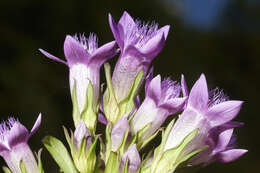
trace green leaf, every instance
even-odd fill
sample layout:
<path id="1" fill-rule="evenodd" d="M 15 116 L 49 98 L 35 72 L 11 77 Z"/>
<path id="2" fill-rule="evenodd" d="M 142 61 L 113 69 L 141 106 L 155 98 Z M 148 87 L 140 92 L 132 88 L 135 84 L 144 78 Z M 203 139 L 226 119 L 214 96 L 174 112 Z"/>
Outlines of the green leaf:
<path id="1" fill-rule="evenodd" d="M 5 173 L 11 173 L 10 169 L 5 166 L 2 167 L 2 168 L 4 172 Z"/>
<path id="2" fill-rule="evenodd" d="M 61 170 L 65 173 L 77 173 L 77 171 L 71 158 L 67 150 L 61 141 L 54 137 L 50 136 L 46 136 L 43 140 L 43 143 L 46 148 L 50 153 L 56 162 L 59 166 Z"/>
<path id="3" fill-rule="evenodd" d="M 74 123 L 75 125 L 76 128 L 80 120 L 80 113 L 77 100 L 77 96 L 76 85 L 76 80 L 74 80 L 74 83 L 72 91 L 72 101 L 73 111 L 72 111 Z"/>
<path id="4" fill-rule="evenodd" d="M 106 165 L 105 172 L 103 173 L 119 173 L 120 160 L 118 154 L 114 152 L 110 152 L 109 158 L 107 163 Z"/>
<path id="5" fill-rule="evenodd" d="M 19 165 L 21 173 L 27 173 L 27 171 L 25 166 L 22 160 L 20 160 L 20 164 Z"/>

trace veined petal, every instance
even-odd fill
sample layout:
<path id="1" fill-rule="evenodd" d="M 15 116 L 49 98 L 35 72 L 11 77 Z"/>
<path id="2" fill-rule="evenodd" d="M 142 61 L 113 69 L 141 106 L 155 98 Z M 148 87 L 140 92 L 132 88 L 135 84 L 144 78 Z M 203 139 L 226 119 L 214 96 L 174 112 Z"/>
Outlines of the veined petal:
<path id="1" fill-rule="evenodd" d="M 130 15 L 130 14 L 125 11 L 124 12 L 122 16 L 119 21 L 118 25 L 121 25 L 123 28 L 124 32 L 129 31 L 133 30 L 131 29 L 137 26 L 136 25 L 136 24 L 133 19 Z"/>
<path id="2" fill-rule="evenodd" d="M 64 44 L 64 53 L 66 58 L 68 62 L 69 67 L 70 66 L 74 64 L 79 62 L 84 63 L 88 63 L 88 59 L 90 55 L 87 52 L 81 44 L 72 37 L 69 35 L 67 35 Z"/>
<path id="3" fill-rule="evenodd" d="M 233 133 L 233 129 L 230 129 L 226 130 L 219 134 L 218 141 L 216 146 L 214 150 L 213 149 L 213 153 L 217 153 L 221 151 L 225 150 L 229 143 Z"/>
<path id="4" fill-rule="evenodd" d="M 208 91 L 206 79 L 204 74 L 202 74 L 198 80 L 196 82 L 192 88 L 190 93 L 188 101 L 188 105 L 193 107 L 194 108 L 198 111 L 205 112 L 203 111 L 207 110 L 208 98 Z"/>
<path id="5" fill-rule="evenodd" d="M 218 126 L 227 122 L 231 120 L 236 117 L 236 116 L 239 112 L 243 103 L 242 101 L 227 101 L 215 105 L 210 108 L 209 109 L 207 113 L 208 119 L 209 119 L 212 126 Z"/>
<path id="6" fill-rule="evenodd" d="M 157 104 L 159 103 L 161 95 L 161 77 L 162 76 L 158 75 L 156 77 L 152 79 L 152 80 L 149 84 L 147 91 L 147 96 L 149 97 Z"/>
<path id="7" fill-rule="evenodd" d="M 151 38 L 148 42 L 141 47 L 140 48 L 140 52 L 141 50 L 142 54 L 146 55 L 147 58 L 151 58 L 152 59 L 156 56 L 157 56 L 164 46 L 165 44 L 165 40 L 164 33 L 161 32 L 161 33 L 156 34 L 155 36 Z"/>
<path id="8" fill-rule="evenodd" d="M 49 53 L 42 49 L 39 49 L 39 51 L 47 57 L 53 60 L 64 64 L 67 65 L 67 62 L 66 62 L 55 56 Z"/>
<path id="9" fill-rule="evenodd" d="M 116 43 L 117 42 L 113 41 L 111 42 L 110 42 L 102 46 L 95 51 L 91 57 L 89 64 L 99 67 L 106 61 L 111 58 L 112 58 L 117 54 Z"/>
<path id="10" fill-rule="evenodd" d="M 110 13 L 109 16 L 109 24 L 112 31 L 114 37 L 121 50 L 122 50 L 124 45 L 123 39 L 120 35 L 120 32 L 118 27 L 111 15 Z"/>
<path id="11" fill-rule="evenodd" d="M 220 153 L 219 156 L 219 160 L 224 163 L 230 162 L 235 160 L 242 156 L 243 155 L 248 152 L 248 150 L 242 149 L 230 149 L 232 150 L 228 150 Z"/>
<path id="12" fill-rule="evenodd" d="M 38 129 L 41 123 L 41 115 L 42 117 L 41 113 L 40 113 L 37 119 L 34 124 L 34 125 L 31 130 L 30 132 L 30 136 L 34 134 Z"/>

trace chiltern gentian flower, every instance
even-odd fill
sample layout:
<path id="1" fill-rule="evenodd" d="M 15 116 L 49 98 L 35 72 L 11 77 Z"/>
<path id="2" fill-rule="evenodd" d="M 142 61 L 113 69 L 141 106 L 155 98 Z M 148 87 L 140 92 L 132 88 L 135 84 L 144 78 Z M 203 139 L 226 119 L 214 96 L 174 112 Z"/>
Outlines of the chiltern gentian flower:
<path id="1" fill-rule="evenodd" d="M 28 139 L 36 132 L 40 125 L 41 121 L 41 114 L 40 114 L 37 119 L 33 127 L 30 132 L 18 121 L 13 118 L 9 118 L 8 121 L 2 122 L 0 125 L 0 156 L 2 156 L 12 173 L 21 173 L 20 166 L 20 160 L 23 163 L 27 171 L 27 173 L 34 173 L 38 172 L 38 170 L 37 163 L 33 154 L 28 144 L 27 143 Z"/>
<path id="2" fill-rule="evenodd" d="M 139 21 L 134 21 L 132 17 L 126 12 L 122 16 L 117 25 L 109 13 L 109 23 L 115 39 L 119 46 L 121 51 L 121 54 L 117 62 L 113 73 L 112 80 L 113 87 L 115 92 L 115 96 L 118 103 L 125 99 L 127 97 L 135 79 L 138 73 L 143 69 L 145 77 L 151 62 L 156 55 L 161 51 L 164 46 L 168 33 L 169 29 L 168 25 L 158 29 L 158 25 L 154 23 L 150 24 Z"/>
<path id="3" fill-rule="evenodd" d="M 117 151 L 121 144 L 123 139 L 126 134 L 124 133 L 128 133 L 129 127 L 128 121 L 126 117 L 127 116 L 122 116 L 114 125 L 111 132 L 111 144 L 112 142 L 111 150 L 115 152 Z"/>
<path id="4" fill-rule="evenodd" d="M 164 151 L 173 148 L 179 144 L 189 133 L 198 128 L 199 130 L 197 134 L 190 144 L 185 148 L 184 153 L 188 153 L 193 150 L 198 149 L 206 145 L 208 145 L 211 151 L 208 153 L 212 155 L 212 152 L 218 153 L 223 156 L 219 158 L 226 161 L 231 161 L 237 158 L 241 155 L 247 151 L 238 149 L 234 150 L 228 150 L 230 149 L 228 145 L 232 134 L 231 130 L 225 131 L 222 133 L 216 132 L 218 126 L 224 126 L 225 124 L 229 124 L 232 119 L 234 119 L 239 112 L 243 102 L 234 100 L 228 100 L 222 91 L 216 90 L 209 92 L 208 91 L 206 80 L 205 76 L 202 74 L 192 88 L 187 102 L 187 106 L 176 122 L 171 131 L 166 142 L 165 146 Z M 215 145 L 212 144 L 212 136 L 213 135 L 218 136 L 219 144 Z M 208 163 L 209 159 L 205 159 L 207 160 L 203 160 L 204 164 Z"/>
<path id="5" fill-rule="evenodd" d="M 123 154 L 121 164 L 121 168 L 123 167 L 126 160 L 128 159 L 128 173 L 137 173 L 138 170 L 141 163 L 141 161 L 139 153 L 136 147 L 136 144 L 135 144 L 131 146 L 130 146 L 127 151 Z"/>
<path id="6" fill-rule="evenodd" d="M 92 143 L 92 138 L 93 138 L 90 131 L 89 130 L 86 126 L 83 120 L 81 120 L 76 128 L 74 132 L 74 141 L 73 141 L 75 149 L 78 151 L 80 150 L 81 145 L 84 139 L 85 141 L 86 139 L 86 147 L 89 148 L 89 147 Z"/>
<path id="7" fill-rule="evenodd" d="M 76 82 L 76 87 L 77 101 L 80 113 L 84 110 L 86 102 L 86 93 L 88 86 L 89 82 L 91 82 L 93 86 L 94 92 L 94 98 L 93 103 L 95 108 L 99 97 L 100 75 L 100 68 L 104 62 L 113 57 L 117 53 L 116 46 L 116 42 L 114 41 L 108 43 L 98 48 L 97 38 L 96 35 L 91 33 L 89 38 L 85 38 L 85 36 L 81 34 L 78 38 L 76 35 L 73 37 L 67 34 L 64 44 L 64 52 L 67 62 L 64 61 L 56 57 L 41 49 L 40 50 L 44 55 L 51 59 L 65 64 L 69 67 L 70 77 L 70 89 L 72 94 L 73 87 Z"/>
<path id="8" fill-rule="evenodd" d="M 208 149 L 205 150 L 199 153 L 190 160 L 189 163 L 191 165 L 195 165 L 202 164 L 206 165 L 211 163 L 215 161 L 224 162 L 222 163 L 230 162 L 238 158 L 247 152 L 247 150 L 241 149 L 235 149 L 236 145 L 235 137 L 233 133 L 234 128 L 240 126 L 244 123 L 234 122 L 229 122 L 225 124 L 211 129 L 208 137 L 206 143 L 208 145 Z"/>
<path id="9" fill-rule="evenodd" d="M 176 113 L 183 110 L 184 105 L 187 97 L 181 97 L 181 86 L 176 81 L 172 81 L 169 77 L 161 82 L 161 77 L 162 76 L 158 75 L 150 81 L 150 79 L 147 79 L 146 86 L 146 95 L 145 99 L 137 111 L 133 118 L 131 122 L 131 130 L 136 134 L 140 130 L 150 123 L 151 124 L 147 131 L 143 134 L 142 138 L 144 139 L 150 137 L 156 130 L 160 128 L 160 127 L 168 116 Z"/>

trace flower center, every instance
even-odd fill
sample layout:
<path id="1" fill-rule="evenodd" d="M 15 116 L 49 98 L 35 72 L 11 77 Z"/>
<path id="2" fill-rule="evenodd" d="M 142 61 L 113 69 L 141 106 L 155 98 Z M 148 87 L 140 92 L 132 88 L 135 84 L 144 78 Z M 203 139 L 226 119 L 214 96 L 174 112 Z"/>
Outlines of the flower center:
<path id="1" fill-rule="evenodd" d="M 135 23 L 136 26 L 132 26 L 130 23 L 126 28 L 125 34 L 126 38 L 126 42 L 130 45 L 130 44 L 134 44 L 139 48 L 140 48 L 148 42 L 148 40 L 152 38 L 157 32 L 158 28 L 158 24 L 154 22 L 151 23 L 147 22 L 146 23 L 139 20 L 136 20 Z"/>
<path id="2" fill-rule="evenodd" d="M 7 121 L 3 121 L 0 125 L 0 142 L 5 143 L 7 142 L 6 138 L 8 135 L 10 130 L 17 121 L 18 120 L 16 120 L 12 117 L 10 117 Z"/>
<path id="3" fill-rule="evenodd" d="M 225 91 L 218 89 L 220 88 L 216 88 L 210 91 L 209 92 L 209 98 L 208 107 L 211 107 L 218 104 L 226 101 L 230 99 L 229 98 L 224 92 Z"/>
<path id="4" fill-rule="evenodd" d="M 93 54 L 98 47 L 98 40 L 97 36 L 93 33 L 90 33 L 89 37 L 87 39 L 84 34 L 74 35 L 74 39 L 80 43 L 83 47 L 89 54 Z"/>
<path id="5" fill-rule="evenodd" d="M 162 96 L 163 100 L 167 100 L 178 97 L 180 96 L 181 88 L 180 84 L 178 82 L 174 81 L 173 81 L 169 78 L 167 78 L 163 80 L 161 84 L 162 92 Z"/>

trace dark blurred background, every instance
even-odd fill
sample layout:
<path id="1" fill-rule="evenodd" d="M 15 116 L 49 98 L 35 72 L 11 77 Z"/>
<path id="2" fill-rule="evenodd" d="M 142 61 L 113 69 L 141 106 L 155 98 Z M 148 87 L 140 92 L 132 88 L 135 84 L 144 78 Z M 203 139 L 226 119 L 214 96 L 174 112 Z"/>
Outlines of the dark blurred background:
<path id="1" fill-rule="evenodd" d="M 58 56 L 63 58 L 63 42 L 66 34 L 95 32 L 99 37 L 99 43 L 103 44 L 114 39 L 108 24 L 108 12 L 118 21 L 125 9 L 134 17 L 146 21 L 156 21 L 162 26 L 168 24 L 172 25 L 165 48 L 153 62 L 156 73 L 161 73 L 165 78 L 168 74 L 174 79 L 179 79 L 181 74 L 184 74 L 190 88 L 201 73 L 205 73 L 210 88 L 220 87 L 233 99 L 245 100 L 243 109 L 235 120 L 245 122 L 245 126 L 236 130 L 239 147 L 248 149 L 249 153 L 233 163 L 225 164 L 216 163 L 198 171 L 202 173 L 210 172 L 215 173 L 223 172 L 245 173 L 258 172 L 260 161 L 259 156 L 260 152 L 259 125 L 260 121 L 259 106 L 259 94 L 257 88 L 260 88 L 259 74 L 260 52 L 260 2 L 256 0 L 136 0 L 127 1 L 117 0 L 76 0 L 57 0 L 53 1 L 41 0 L 2 0 L 0 6 L 0 110 L 0 119 L 3 120 L 10 116 L 17 116 L 22 123 L 31 128 L 39 113 L 43 112 L 43 121 L 39 130 L 30 140 L 30 144 L 35 151 L 42 147 L 41 140 L 45 135 L 52 135 L 64 140 L 62 126 L 72 127 L 71 106 L 68 79 L 68 69 L 63 65 L 49 60 L 39 53 L 38 48 L 42 48 Z M 46 172 L 57 172 L 57 168 L 45 149 L 42 156 Z"/>

